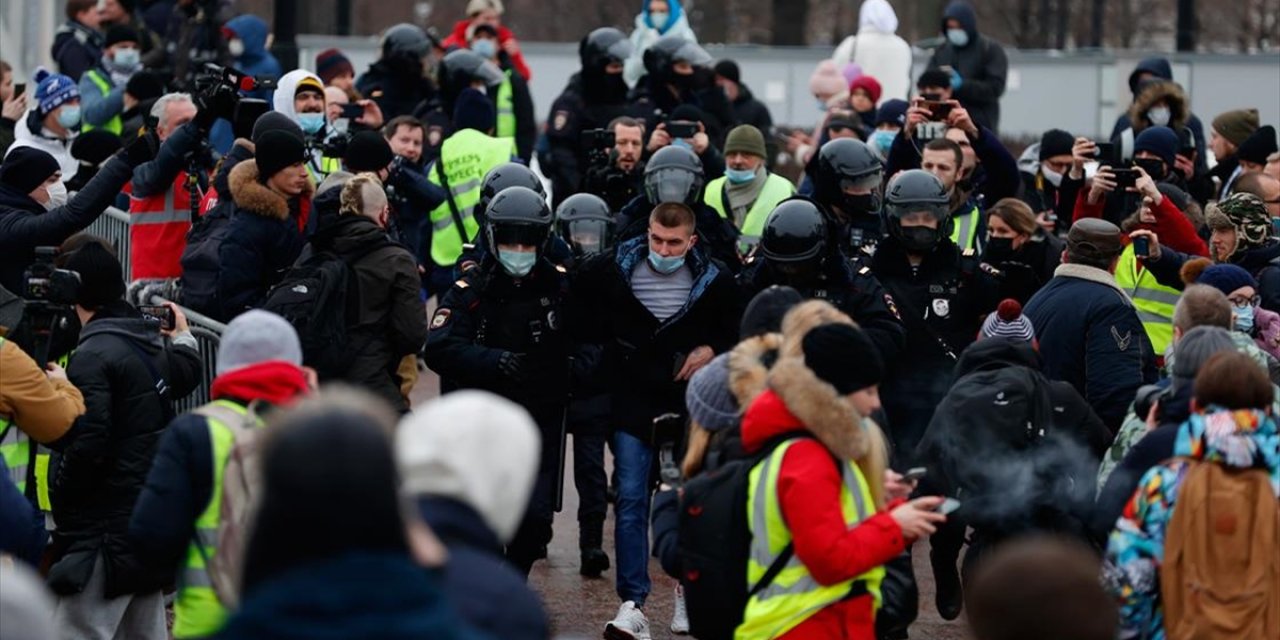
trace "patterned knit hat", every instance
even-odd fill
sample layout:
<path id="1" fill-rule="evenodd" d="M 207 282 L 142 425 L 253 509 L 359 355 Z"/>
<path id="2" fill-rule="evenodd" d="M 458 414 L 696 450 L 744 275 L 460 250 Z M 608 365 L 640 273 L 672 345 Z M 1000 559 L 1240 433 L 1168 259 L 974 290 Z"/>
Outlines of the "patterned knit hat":
<path id="1" fill-rule="evenodd" d="M 1234 193 L 1226 199 L 1209 205 L 1206 212 L 1206 222 L 1211 229 L 1235 228 L 1238 237 L 1236 253 L 1263 245 L 1273 234 L 1272 221 L 1263 201 L 1255 195 L 1246 193 Z"/>
<path id="2" fill-rule="evenodd" d="M 1035 340 L 1034 328 L 1030 320 L 1023 315 L 1020 303 L 1013 299 L 1004 299 L 998 306 L 997 310 L 988 315 L 981 328 L 980 334 L 982 338 L 1006 338 L 1031 342 Z"/>
<path id="3" fill-rule="evenodd" d="M 80 95 L 77 85 L 71 78 L 65 75 L 50 72 L 43 68 L 39 68 L 32 79 L 38 83 L 35 95 L 35 99 L 38 105 L 38 112 L 41 117 L 46 116 L 57 108 L 70 101 L 79 99 Z"/>

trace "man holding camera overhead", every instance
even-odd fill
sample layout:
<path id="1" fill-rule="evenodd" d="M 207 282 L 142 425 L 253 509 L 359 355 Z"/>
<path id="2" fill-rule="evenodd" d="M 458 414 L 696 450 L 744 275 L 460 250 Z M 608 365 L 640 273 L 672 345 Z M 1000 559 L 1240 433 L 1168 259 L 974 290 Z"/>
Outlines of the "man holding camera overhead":
<path id="1" fill-rule="evenodd" d="M 644 125 L 642 121 L 628 116 L 620 116 L 611 121 L 607 129 L 596 129 L 583 132 L 589 165 L 581 190 L 596 195 L 607 201 L 611 211 L 619 211 L 641 192 L 645 164 L 642 159 L 644 147 Z M 560 195 L 561 200 L 570 194 Z"/>

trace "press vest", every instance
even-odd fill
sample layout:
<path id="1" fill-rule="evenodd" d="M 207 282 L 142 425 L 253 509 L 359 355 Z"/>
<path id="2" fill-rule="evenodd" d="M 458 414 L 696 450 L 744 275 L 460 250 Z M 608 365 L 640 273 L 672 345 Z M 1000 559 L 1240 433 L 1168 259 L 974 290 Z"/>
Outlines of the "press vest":
<path id="1" fill-rule="evenodd" d="M 92 125 L 86 122 L 83 122 L 82 131 L 87 132 L 96 129 L 104 129 L 112 133 L 119 135 L 123 129 L 123 122 L 119 113 L 102 125 Z M 95 86 L 99 89 L 103 96 L 107 96 L 113 87 L 98 69 L 91 69 L 85 74 Z"/>
<path id="2" fill-rule="evenodd" d="M 462 252 L 463 246 L 474 238 L 478 230 L 478 224 L 474 219 L 474 208 L 479 203 L 481 182 L 489 170 L 510 160 L 515 154 L 514 142 L 509 139 L 491 137 L 473 129 L 464 129 L 453 134 L 441 144 L 440 156 L 428 170 L 428 179 L 434 184 L 446 188 L 448 198 L 429 213 L 429 217 L 432 227 L 431 256 L 435 264 L 442 267 L 452 267 Z"/>
<path id="3" fill-rule="evenodd" d="M 175 178 L 170 188 L 165 191 L 146 198 L 130 197 L 130 259 L 132 267 L 131 279 L 160 279 L 181 277 L 182 271 L 180 260 L 186 245 L 186 237 L 192 225 L 190 193 L 188 189 L 188 174 L 182 170 Z M 198 192 L 197 197 L 202 199 L 204 195 Z"/>
<path id="4" fill-rule="evenodd" d="M 224 473 L 234 444 L 233 429 L 216 418 L 205 416 L 210 438 L 213 463 L 213 480 L 210 500 L 195 522 L 195 538 L 189 546 L 174 602 L 175 621 L 172 632 L 175 638 L 191 638 L 211 636 L 219 631 L 227 619 L 228 612 L 219 600 L 206 567 L 217 552 Z M 247 409 L 231 401 L 219 400 L 213 402 L 242 416 L 247 415 Z"/>
<path id="5" fill-rule="evenodd" d="M 981 213 L 975 204 L 969 212 L 961 216 L 953 218 L 952 230 L 950 238 L 960 249 L 978 249 L 976 242 Z"/>
<path id="6" fill-rule="evenodd" d="M 788 180 L 772 173 L 766 173 L 766 181 L 756 200 L 749 209 L 741 225 L 739 242 L 752 247 L 758 243 L 767 217 L 780 202 L 794 195 L 795 191 L 794 185 Z M 704 192 L 704 202 L 719 213 L 722 218 L 733 220 L 728 202 L 727 189 L 727 178 L 723 177 L 714 180 L 707 185 Z"/>
<path id="7" fill-rule="evenodd" d="M 796 627 L 826 607 L 844 599 L 859 582 L 864 583 L 878 610 L 881 602 L 880 586 L 885 574 L 884 566 L 878 566 L 855 578 L 827 586 L 819 584 L 799 558 L 794 555 L 771 583 L 748 601 L 741 625 L 736 629 L 735 638 L 741 640 L 777 637 Z M 747 510 L 752 539 L 747 568 L 748 585 L 757 585 L 773 561 L 793 539 L 783 517 L 777 491 L 777 481 L 786 452 L 796 440 L 790 440 L 780 445 L 751 471 L 749 477 Z M 847 528 L 851 529 L 874 514 L 876 507 L 870 488 L 860 469 L 852 462 L 842 464 L 841 508 Z"/>
<path id="8" fill-rule="evenodd" d="M 514 139 L 516 135 L 517 123 L 514 111 L 513 90 L 511 78 L 512 70 L 505 70 L 505 78 L 498 88 L 495 102 L 497 113 L 496 137 Z"/>
<path id="9" fill-rule="evenodd" d="M 1157 355 L 1163 355 L 1172 342 L 1173 336 L 1173 328 L 1172 324 L 1174 309 L 1180 295 L 1180 291 L 1160 284 L 1149 270 L 1141 268 L 1137 260 L 1132 243 L 1121 254 L 1115 273 L 1116 283 L 1129 294 L 1133 301 L 1138 315 Z"/>

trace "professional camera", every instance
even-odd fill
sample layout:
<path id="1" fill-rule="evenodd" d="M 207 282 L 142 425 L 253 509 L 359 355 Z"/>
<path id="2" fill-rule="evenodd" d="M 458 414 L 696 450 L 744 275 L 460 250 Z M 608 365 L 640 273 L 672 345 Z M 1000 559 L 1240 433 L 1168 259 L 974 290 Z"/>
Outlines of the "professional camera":
<path id="1" fill-rule="evenodd" d="M 1168 389 L 1154 384 L 1140 386 L 1135 395 L 1134 407 L 1135 415 L 1141 420 L 1146 420 L 1152 406 L 1156 404 L 1169 395 Z"/>
<path id="2" fill-rule="evenodd" d="M 275 90 L 277 79 L 266 76 L 251 76 L 233 68 L 221 66 L 214 63 L 206 63 L 196 81 L 197 91 L 217 85 L 237 91 L 252 92 L 260 89 L 267 90 Z"/>
<path id="3" fill-rule="evenodd" d="M 47 362 L 50 345 L 54 331 L 58 328 L 67 326 L 66 320 L 76 302 L 80 285 L 80 276 L 77 272 L 57 268 L 53 262 L 59 250 L 55 247 L 36 247 L 35 262 L 24 272 L 22 294 L 27 303 L 24 312 L 24 323 L 31 333 L 30 355 L 39 363 Z"/>
<path id="4" fill-rule="evenodd" d="M 271 90 L 276 88 L 276 79 L 266 76 L 251 76 L 230 67 L 226 67 L 211 63 L 205 63 L 195 80 L 194 99 L 198 109 L 212 111 L 219 117 L 231 121 L 235 126 L 237 133 L 252 130 L 253 124 L 259 116 L 271 109 L 265 100 L 241 97 L 241 92 L 250 92 L 258 90 Z"/>

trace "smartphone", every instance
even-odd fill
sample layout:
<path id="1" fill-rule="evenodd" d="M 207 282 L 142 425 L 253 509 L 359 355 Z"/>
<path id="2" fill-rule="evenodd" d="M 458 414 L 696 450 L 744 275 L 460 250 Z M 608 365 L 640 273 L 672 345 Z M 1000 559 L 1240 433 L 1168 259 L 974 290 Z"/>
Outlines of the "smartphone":
<path id="1" fill-rule="evenodd" d="M 951 102 L 927 100 L 922 103 L 922 106 L 930 111 L 932 121 L 945 121 L 949 115 L 952 108 Z"/>
<path id="2" fill-rule="evenodd" d="M 175 319 L 173 311 L 170 307 L 163 305 L 142 305 L 138 307 L 140 312 L 145 318 L 159 320 L 162 331 L 170 331 L 174 329 Z"/>
<path id="3" fill-rule="evenodd" d="M 1133 238 L 1132 242 L 1135 256 L 1145 258 L 1150 256 L 1150 237 L 1143 235 L 1145 236 L 1138 236 Z"/>
<path id="4" fill-rule="evenodd" d="M 341 106 L 341 114 L 339 117 L 353 120 L 362 117 L 364 114 L 365 110 L 363 106 L 358 104 L 345 104 Z"/>
<path id="5" fill-rule="evenodd" d="M 1110 142 L 1095 142 L 1095 147 L 1094 158 L 1105 164 L 1112 164 L 1115 160 L 1115 151 L 1114 144 Z"/>
<path id="6" fill-rule="evenodd" d="M 927 468 L 923 467 L 915 467 L 908 470 L 903 476 L 903 482 L 912 482 L 917 481 L 924 477 L 927 473 Z"/>
<path id="7" fill-rule="evenodd" d="M 666 130 L 673 139 L 686 139 L 691 138 L 698 133 L 698 128 L 696 123 L 684 121 L 669 122 L 666 125 Z"/>
<path id="8" fill-rule="evenodd" d="M 659 452 L 659 462 L 660 478 L 663 483 L 673 488 L 679 488 L 683 485 L 681 472 L 675 457 L 675 443 L 671 442 L 666 442 L 662 446 Z"/>
<path id="9" fill-rule="evenodd" d="M 20 96 L 24 95 L 26 88 L 26 83 L 15 83 L 12 98 L 15 99 Z"/>
<path id="10" fill-rule="evenodd" d="M 1115 177 L 1117 190 L 1122 191 L 1136 185 L 1136 181 L 1139 175 L 1136 169 L 1130 168 L 1113 168 L 1112 171 Z"/>
<path id="11" fill-rule="evenodd" d="M 672 375 L 673 379 L 679 376 L 680 373 L 683 369 L 688 358 L 688 354 L 682 353 L 677 353 L 674 359 Z"/>
<path id="12" fill-rule="evenodd" d="M 960 508 L 961 502 L 953 498 L 948 497 L 937 507 L 936 512 L 944 515 L 948 515 L 954 512 Z"/>

